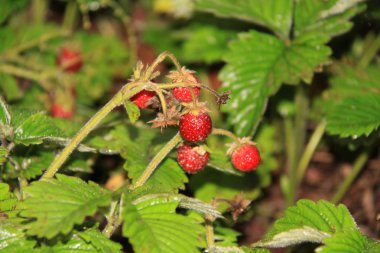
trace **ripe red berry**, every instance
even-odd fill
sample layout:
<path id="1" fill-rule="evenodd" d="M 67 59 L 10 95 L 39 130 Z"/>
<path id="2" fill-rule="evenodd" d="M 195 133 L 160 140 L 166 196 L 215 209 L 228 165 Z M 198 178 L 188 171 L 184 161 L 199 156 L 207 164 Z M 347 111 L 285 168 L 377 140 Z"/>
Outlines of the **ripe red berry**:
<path id="1" fill-rule="evenodd" d="M 200 91 L 200 87 L 175 87 L 177 88 L 173 88 L 172 93 L 175 98 L 179 101 L 181 102 L 188 103 L 198 98 Z M 173 83 L 189 83 L 198 84 L 200 83 L 197 77 L 195 76 L 193 71 L 187 70 L 187 69 L 183 67 L 180 71 L 173 71 L 167 76 L 173 80 Z"/>
<path id="2" fill-rule="evenodd" d="M 136 104 L 139 108 L 143 109 L 147 107 L 148 105 L 148 101 L 153 98 L 156 94 L 156 93 L 152 91 L 143 90 L 141 91 L 132 97 L 131 98 L 130 100 Z"/>
<path id="3" fill-rule="evenodd" d="M 199 146 L 193 147 L 187 144 L 182 144 L 179 148 L 177 152 L 177 160 L 181 167 L 187 172 L 192 174 L 201 171 L 207 164 L 209 160 L 210 156 L 210 154 L 201 147 Z"/>
<path id="4" fill-rule="evenodd" d="M 243 171 L 250 171 L 255 169 L 259 166 L 261 159 L 260 154 L 256 146 L 255 146 L 251 144 L 243 144 L 242 146 L 238 147 L 232 152 L 231 159 L 232 163 L 236 169 Z"/>
<path id="5" fill-rule="evenodd" d="M 82 56 L 80 51 L 78 50 L 73 50 L 66 47 L 62 47 L 56 59 L 56 64 L 64 69 L 65 71 L 70 72 L 75 72 L 79 71 L 82 66 L 83 62 Z"/>
<path id="6" fill-rule="evenodd" d="M 205 140 L 211 132 L 212 128 L 212 121 L 210 115 L 205 111 L 196 111 L 190 110 L 190 111 L 182 115 L 179 122 L 179 127 L 181 136 L 187 141 L 192 142 L 200 142 Z"/>
<path id="7" fill-rule="evenodd" d="M 193 95 L 191 89 L 193 90 L 194 95 L 194 99 L 198 98 L 200 90 L 200 88 L 198 87 L 194 87 L 190 88 L 186 87 L 177 87 L 172 90 L 172 93 L 177 100 L 181 102 L 185 102 L 187 103 L 192 101 L 193 99 Z"/>
<path id="8" fill-rule="evenodd" d="M 62 118 L 69 119 L 73 117 L 74 113 L 74 111 L 73 110 L 69 108 L 65 108 L 61 105 L 56 103 L 54 103 L 51 108 L 51 115 L 56 118 Z"/>

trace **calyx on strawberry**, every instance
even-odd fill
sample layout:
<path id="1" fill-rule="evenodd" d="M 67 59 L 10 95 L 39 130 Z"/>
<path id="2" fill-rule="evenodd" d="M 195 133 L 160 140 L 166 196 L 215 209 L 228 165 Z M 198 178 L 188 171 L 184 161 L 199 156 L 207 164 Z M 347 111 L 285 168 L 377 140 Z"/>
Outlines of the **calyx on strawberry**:
<path id="1" fill-rule="evenodd" d="M 201 146 L 193 146 L 186 144 L 182 144 L 179 148 L 177 152 L 177 160 L 180 165 L 184 171 L 185 171 L 192 174 L 196 173 L 202 170 L 207 164 L 209 160 L 210 156 L 210 154 Z"/>
<path id="2" fill-rule="evenodd" d="M 193 100 L 198 98 L 200 91 L 200 87 L 175 87 L 177 88 L 173 88 L 172 93 L 173 95 L 178 101 L 187 103 L 193 101 Z M 168 76 L 172 81 L 174 83 L 187 83 L 200 84 L 199 80 L 198 79 L 194 74 L 196 72 L 188 70 L 184 67 L 179 71 L 171 71 Z"/>
<path id="3" fill-rule="evenodd" d="M 136 104 L 139 108 L 143 109 L 149 106 L 149 103 L 148 103 L 154 96 L 155 98 L 156 93 L 152 91 L 144 90 L 141 91 L 133 96 L 130 100 Z"/>
<path id="4" fill-rule="evenodd" d="M 62 47 L 56 59 L 56 64 L 64 69 L 65 71 L 70 72 L 75 72 L 79 71 L 83 64 L 82 54 L 81 53 L 79 49 L 70 49 L 67 47 Z"/>
<path id="5" fill-rule="evenodd" d="M 243 138 L 236 142 L 232 143 L 229 148 L 228 152 L 231 156 L 231 161 L 235 168 L 241 171 L 251 171 L 256 169 L 259 165 L 261 161 L 261 159 L 259 151 L 256 146 L 254 142 L 250 141 L 250 139 L 248 138 Z"/>
<path id="6" fill-rule="evenodd" d="M 192 103 L 188 104 L 184 114 L 180 117 L 179 124 L 179 130 L 181 135 L 184 140 L 191 142 L 201 142 L 205 140 L 212 131 L 212 122 L 211 118 L 208 113 L 208 109 L 204 103 L 195 102 L 197 103 Z"/>

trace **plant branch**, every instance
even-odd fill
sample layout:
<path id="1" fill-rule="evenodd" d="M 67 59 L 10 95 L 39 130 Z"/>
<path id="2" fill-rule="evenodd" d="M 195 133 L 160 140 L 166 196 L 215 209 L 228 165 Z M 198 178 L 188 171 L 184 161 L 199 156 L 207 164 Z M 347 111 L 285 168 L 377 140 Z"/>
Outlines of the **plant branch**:
<path id="1" fill-rule="evenodd" d="M 331 200 L 332 203 L 337 204 L 342 199 L 349 188 L 358 175 L 364 167 L 369 157 L 369 151 L 367 150 L 361 153 L 356 159 L 354 163 L 351 171 L 349 175 L 344 179 L 343 183 L 341 183 L 338 189 Z"/>
<path id="2" fill-rule="evenodd" d="M 54 160 L 46 171 L 43 175 L 40 180 L 47 179 L 53 177 L 68 157 L 75 149 L 80 143 L 100 122 L 104 117 L 116 107 L 122 104 L 126 100 L 145 88 L 145 85 L 140 85 L 135 88 L 131 89 L 130 85 L 126 85 L 113 97 L 113 98 L 92 117 L 79 131 L 71 140 L 69 144 L 56 156 Z M 133 83 L 131 85 L 133 88 Z"/>
<path id="3" fill-rule="evenodd" d="M 358 62 L 357 66 L 361 68 L 366 68 L 371 61 L 380 49 L 380 35 L 378 35 L 372 42 L 369 46 L 363 53 L 361 57 Z"/>
<path id="4" fill-rule="evenodd" d="M 67 3 L 64 15 L 63 24 L 64 29 L 71 32 L 73 31 L 77 22 L 79 14 L 77 2 L 75 0 L 71 0 L 67 2 Z"/>
<path id="5" fill-rule="evenodd" d="M 239 142 L 239 138 L 233 134 L 233 133 L 229 131 L 224 129 L 214 128 L 213 127 L 211 134 L 220 135 L 226 136 L 234 140 L 234 141 Z"/>
<path id="6" fill-rule="evenodd" d="M 212 216 L 211 218 L 208 214 L 207 216 L 206 214 L 205 219 L 206 237 L 207 247 L 210 248 L 214 247 L 215 245 L 214 231 L 213 227 Z"/>
<path id="7" fill-rule="evenodd" d="M 150 162 L 140 177 L 136 182 L 131 188 L 133 190 L 145 184 L 146 182 L 153 173 L 157 167 L 162 161 L 169 153 L 169 152 L 181 142 L 182 142 L 182 139 L 179 132 L 162 148 Z"/>

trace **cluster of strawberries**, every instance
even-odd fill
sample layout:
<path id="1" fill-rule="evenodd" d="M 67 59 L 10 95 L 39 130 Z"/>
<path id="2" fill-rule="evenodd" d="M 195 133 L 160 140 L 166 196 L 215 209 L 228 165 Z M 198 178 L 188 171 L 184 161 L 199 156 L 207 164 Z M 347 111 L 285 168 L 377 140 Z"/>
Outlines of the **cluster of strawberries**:
<path id="1" fill-rule="evenodd" d="M 196 173 L 202 170 L 207 164 L 210 158 L 210 155 L 203 145 L 198 144 L 204 142 L 212 131 L 212 121 L 206 104 L 198 100 L 201 86 L 199 81 L 192 71 L 183 68 L 179 71 L 172 71 L 168 76 L 174 84 L 180 85 L 171 89 L 171 96 L 175 98 L 184 108 L 181 113 L 178 120 L 174 120 L 175 124 L 179 124 L 179 131 L 184 141 L 179 147 L 177 153 L 177 161 L 184 170 L 189 173 Z M 254 143 L 247 138 L 236 138 L 235 142 L 232 143 L 228 152 L 231 156 L 232 163 L 236 169 L 243 171 L 250 171 L 256 169 L 260 163 L 261 158 L 259 152 Z M 145 108 L 152 104 L 152 100 L 156 99 L 156 93 L 152 91 L 144 90 L 131 97 L 131 100 L 140 108 Z M 182 84 L 193 84 L 186 87 Z M 152 123 L 158 123 L 153 120 Z M 173 114 L 178 116 L 178 113 Z"/>
<path id="2" fill-rule="evenodd" d="M 51 107 L 51 116 L 58 118 L 65 118 L 67 119 L 72 118 L 75 110 L 75 105 L 74 107 L 76 93 L 74 85 L 70 87 L 67 87 L 55 90 L 53 100 Z M 83 61 L 81 53 L 79 49 L 71 49 L 67 47 L 62 47 L 59 52 L 56 58 L 56 65 L 60 68 L 67 73 L 75 73 L 79 71 L 83 65 Z M 66 98 L 71 98 L 70 101 Z"/>

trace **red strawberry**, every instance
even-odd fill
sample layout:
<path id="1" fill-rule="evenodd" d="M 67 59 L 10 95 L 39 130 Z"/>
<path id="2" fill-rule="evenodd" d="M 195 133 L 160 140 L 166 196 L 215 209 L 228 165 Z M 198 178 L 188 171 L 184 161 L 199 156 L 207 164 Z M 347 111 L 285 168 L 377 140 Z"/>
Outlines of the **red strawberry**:
<path id="1" fill-rule="evenodd" d="M 231 155 L 231 159 L 232 163 L 236 169 L 243 171 L 250 171 L 255 169 L 259 166 L 261 159 L 260 154 L 256 146 L 251 142 L 245 142 L 244 144 L 244 140 L 243 138 L 243 142 L 239 144 L 237 144 L 233 150 Z"/>
<path id="2" fill-rule="evenodd" d="M 182 115 L 179 122 L 179 126 L 181 135 L 186 141 L 193 142 L 200 142 L 205 140 L 212 131 L 212 122 L 211 118 L 207 112 L 207 109 L 201 104 L 194 107 L 190 108 L 186 113 Z"/>
<path id="3" fill-rule="evenodd" d="M 75 49 L 70 49 L 66 47 L 62 47 L 56 59 L 56 64 L 64 69 L 65 71 L 70 72 L 75 72 L 79 71 L 83 63 L 83 61 L 82 56 L 80 51 Z"/>
<path id="4" fill-rule="evenodd" d="M 200 87 L 175 87 L 177 88 L 173 88 L 172 93 L 174 96 L 178 101 L 187 103 L 193 101 L 193 100 L 198 98 L 200 91 Z M 195 76 L 193 71 L 187 70 L 187 69 L 183 67 L 180 71 L 173 71 L 167 76 L 174 81 L 172 82 L 175 83 L 189 83 L 198 84 L 200 83 L 196 76 Z M 193 97 L 194 94 L 194 98 Z"/>
<path id="5" fill-rule="evenodd" d="M 66 108 L 59 104 L 55 103 L 54 102 L 51 108 L 51 115 L 56 118 L 62 118 L 69 119 L 73 117 L 74 113 L 72 109 L 70 108 Z"/>
<path id="6" fill-rule="evenodd" d="M 131 98 L 130 100 L 136 104 L 139 108 L 143 109 L 147 107 L 148 105 L 148 101 L 153 98 L 156 94 L 156 93 L 152 91 L 143 90 L 141 91 L 132 97 Z"/>
<path id="7" fill-rule="evenodd" d="M 209 160 L 210 156 L 211 155 L 200 146 L 193 147 L 187 144 L 182 144 L 179 148 L 177 154 L 177 160 L 181 167 L 187 172 L 192 174 L 201 171 L 207 164 Z"/>

